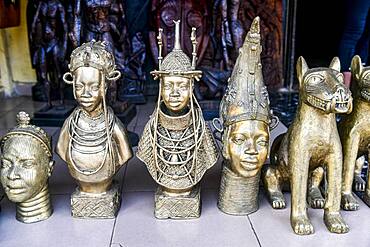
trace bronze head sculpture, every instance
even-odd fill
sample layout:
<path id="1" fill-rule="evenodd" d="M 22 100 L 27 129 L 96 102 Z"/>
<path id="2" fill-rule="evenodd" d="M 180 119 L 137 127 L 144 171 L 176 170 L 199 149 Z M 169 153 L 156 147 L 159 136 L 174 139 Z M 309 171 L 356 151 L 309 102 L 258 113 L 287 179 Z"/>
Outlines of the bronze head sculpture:
<path id="1" fill-rule="evenodd" d="M 191 39 L 193 43 L 193 57 L 192 62 L 182 50 L 180 44 L 180 22 L 176 21 L 175 45 L 173 50 L 162 60 L 162 46 L 161 29 L 158 36 L 159 50 L 159 69 L 151 72 L 156 79 L 160 78 L 160 90 L 156 109 L 146 125 L 138 146 L 137 156 L 145 163 L 152 177 L 159 185 L 155 197 L 155 217 L 160 218 L 178 218 L 182 219 L 200 217 L 200 192 L 198 184 L 206 171 L 217 162 L 217 153 L 213 137 L 205 122 L 200 108 L 196 99 L 193 94 L 194 79 L 199 80 L 202 71 L 195 70 L 196 62 L 196 50 L 195 27 L 192 32 Z"/>
<path id="2" fill-rule="evenodd" d="M 16 202 L 17 207 L 16 216 L 17 220 L 26 223 L 31 223 L 41 221 L 50 217 L 53 212 L 49 196 L 48 185 L 48 180 L 52 172 L 54 162 L 52 158 L 51 140 L 44 130 L 40 128 L 30 124 L 30 118 L 28 114 L 20 111 L 17 115 L 17 126 L 12 129 L 2 137 L 0 145 L 2 154 L 1 159 L 0 177 L 3 188 L 10 201 Z"/>
<path id="3" fill-rule="evenodd" d="M 116 80 L 120 77 L 120 72 L 115 69 L 114 55 L 106 49 L 106 42 L 97 42 L 93 40 L 78 47 L 72 53 L 69 67 L 71 72 L 67 72 L 64 76 L 65 82 L 73 85 L 74 96 L 79 105 L 66 120 L 61 130 L 56 151 L 67 164 L 71 175 L 77 182 L 79 187 L 72 196 L 72 214 L 76 217 L 110 218 L 115 216 L 120 205 L 119 192 L 116 184 L 112 185 L 113 177 L 124 164 L 133 156 L 125 128 L 121 122 L 114 114 L 112 109 L 106 105 L 105 95 L 110 82 Z M 99 203 L 100 207 L 92 206 Z"/>
<path id="4" fill-rule="evenodd" d="M 343 156 L 344 160 L 343 169 L 342 194 L 342 208 L 345 210 L 357 210 L 359 205 L 352 192 L 352 188 L 353 184 L 356 191 L 365 191 L 364 200 L 370 207 L 370 183 L 368 182 L 365 190 L 365 182 L 361 177 L 361 172 L 365 159 L 365 154 L 369 155 L 370 135 L 370 122 L 369 118 L 370 106 L 370 66 L 364 68 L 358 55 L 352 58 L 351 68 L 352 76 L 351 89 L 354 100 L 354 105 L 352 113 L 344 117 L 342 121 L 340 122 L 339 127 L 343 149 Z"/>
<path id="5" fill-rule="evenodd" d="M 338 58 L 334 58 L 328 68 L 321 67 L 309 69 L 303 57 L 299 57 L 297 64 L 297 74 L 299 82 L 300 99 L 295 119 L 285 135 L 277 137 L 271 149 L 271 164 L 263 172 L 263 180 L 268 198 L 275 209 L 284 208 L 286 204 L 282 192 L 283 186 L 291 185 L 291 225 L 295 233 L 301 235 L 312 234 L 314 230 L 307 214 L 306 197 L 311 205 L 324 208 L 324 221 L 329 231 L 336 233 L 345 233 L 349 231 L 349 227 L 344 221 L 340 214 L 342 163 L 342 148 L 337 127 L 335 113 L 350 113 L 352 109 L 352 100 L 351 93 L 343 83 L 343 76 L 340 72 L 340 62 Z M 327 170 L 327 186 L 326 199 L 324 204 L 319 186 L 323 177 L 323 165 Z"/>
<path id="6" fill-rule="evenodd" d="M 252 213 L 258 209 L 258 198 L 260 174 L 261 169 L 268 156 L 269 146 L 270 126 L 272 119 L 270 114 L 268 93 L 263 81 L 261 60 L 260 55 L 262 50 L 261 43 L 259 17 L 256 17 L 253 22 L 244 42 L 243 46 L 239 49 L 239 55 L 232 73 L 226 93 L 221 102 L 220 111 L 221 121 L 223 125 L 222 136 L 223 150 L 222 152 L 225 160 L 222 174 L 218 206 L 224 212 L 229 214 L 240 215 Z"/>

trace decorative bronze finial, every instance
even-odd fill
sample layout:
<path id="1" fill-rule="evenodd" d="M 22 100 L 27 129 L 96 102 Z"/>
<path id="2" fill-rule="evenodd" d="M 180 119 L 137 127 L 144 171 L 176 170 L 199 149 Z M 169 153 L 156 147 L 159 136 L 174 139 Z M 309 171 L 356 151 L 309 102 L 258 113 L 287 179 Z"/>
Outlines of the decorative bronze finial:
<path id="1" fill-rule="evenodd" d="M 174 49 L 172 50 L 181 50 L 180 37 L 180 20 L 176 20 L 178 21 L 173 21 L 175 24 L 175 38 Z"/>
<path id="2" fill-rule="evenodd" d="M 194 27 L 192 28 L 191 39 L 193 49 L 192 54 L 192 69 L 195 70 L 197 59 L 197 43 L 198 43 L 196 39 L 196 28 Z"/>
<path id="3" fill-rule="evenodd" d="M 163 48 L 162 35 L 163 29 L 161 28 L 159 28 L 159 32 L 157 37 L 158 43 L 158 60 L 159 70 L 161 70 L 162 58 L 163 60 L 162 53 L 162 46 Z"/>
<path id="4" fill-rule="evenodd" d="M 16 120 L 19 126 L 25 127 L 30 124 L 30 119 L 29 114 L 23 111 L 22 111 L 18 113 L 16 117 Z"/>

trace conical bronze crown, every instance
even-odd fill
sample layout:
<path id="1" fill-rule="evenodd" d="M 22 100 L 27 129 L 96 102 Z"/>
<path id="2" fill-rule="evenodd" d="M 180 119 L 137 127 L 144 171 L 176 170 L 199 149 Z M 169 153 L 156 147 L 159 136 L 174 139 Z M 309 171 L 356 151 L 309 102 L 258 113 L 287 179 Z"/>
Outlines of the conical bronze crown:
<path id="1" fill-rule="evenodd" d="M 268 93 L 263 80 L 261 59 L 260 55 L 262 51 L 260 31 L 260 20 L 257 16 L 253 21 L 249 32 L 248 32 L 243 45 L 239 50 L 239 55 L 236 62 L 231 76 L 229 79 L 227 90 L 221 102 L 220 111 L 220 116 L 225 127 L 233 123 L 246 120 L 259 120 L 269 124 L 270 120 L 270 114 Z"/>

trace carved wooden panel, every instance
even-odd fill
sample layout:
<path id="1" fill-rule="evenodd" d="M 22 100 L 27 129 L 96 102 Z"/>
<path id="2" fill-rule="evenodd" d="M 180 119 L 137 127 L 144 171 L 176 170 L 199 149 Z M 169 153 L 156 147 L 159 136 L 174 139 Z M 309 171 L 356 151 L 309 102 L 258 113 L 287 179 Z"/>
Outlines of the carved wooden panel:
<path id="1" fill-rule="evenodd" d="M 16 26 L 20 25 L 20 1 L 18 0 L 0 0 L 0 28 L 4 28 Z"/>

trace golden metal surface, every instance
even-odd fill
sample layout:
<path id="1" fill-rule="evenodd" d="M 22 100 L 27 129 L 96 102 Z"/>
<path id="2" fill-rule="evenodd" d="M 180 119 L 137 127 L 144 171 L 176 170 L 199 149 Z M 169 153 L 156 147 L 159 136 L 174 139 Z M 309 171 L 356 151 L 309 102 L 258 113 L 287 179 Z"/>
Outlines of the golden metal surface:
<path id="1" fill-rule="evenodd" d="M 49 218 L 53 211 L 48 190 L 48 180 L 51 175 L 54 163 L 52 159 L 52 151 L 50 138 L 43 129 L 30 124 L 30 119 L 28 114 L 20 111 L 17 115 L 17 126 L 12 129 L 2 137 L 0 145 L 2 154 L 1 159 L 0 177 L 3 188 L 10 201 L 15 202 L 17 206 L 16 213 L 17 220 L 26 223 L 31 223 L 41 221 Z"/>
<path id="2" fill-rule="evenodd" d="M 260 32 L 260 28 L 259 17 L 256 17 L 252 23 L 251 28 L 246 37 L 243 45 L 239 50 L 239 55 L 229 81 L 227 91 L 221 102 L 220 109 L 220 114 L 221 118 L 219 121 L 222 125 L 222 133 L 223 154 L 225 161 L 222 175 L 218 205 L 223 212 L 235 215 L 244 215 L 258 210 L 258 197 L 260 172 L 262 167 L 268 156 L 270 131 L 269 126 L 272 122 L 272 117 L 270 113 L 268 93 L 264 84 L 262 73 L 262 68 L 260 55 L 262 51 Z"/>
<path id="3" fill-rule="evenodd" d="M 363 197 L 365 203 L 370 207 L 370 170 L 368 167 L 367 176 L 367 182 L 365 191 L 364 195 L 364 199 Z"/>
<path id="4" fill-rule="evenodd" d="M 160 218 L 186 219 L 200 216 L 200 189 L 196 187 L 206 171 L 216 163 L 218 156 L 212 134 L 204 120 L 200 107 L 193 93 L 194 79 L 199 80 L 202 71 L 195 70 L 196 58 L 196 41 L 193 40 L 193 58 L 191 63 L 189 58 L 182 50 L 180 44 L 180 21 L 175 21 L 175 45 L 173 50 L 162 59 L 162 54 L 158 53 L 159 69 L 151 72 L 155 79 L 160 78 L 160 87 L 157 105 L 150 119 L 146 125 L 138 146 L 137 157 L 145 163 L 153 179 L 160 185 L 155 195 L 155 217 Z M 161 48 L 161 30 L 159 30 L 158 44 Z"/>
<path id="5" fill-rule="evenodd" d="M 271 149 L 271 165 L 263 172 L 263 180 L 267 194 L 273 208 L 285 208 L 285 200 L 282 192 L 283 186 L 291 185 L 291 226 L 296 234 L 304 235 L 313 233 L 314 229 L 308 217 L 306 204 L 307 190 L 309 193 L 308 200 L 318 199 L 318 201 L 309 203 L 320 207 L 322 197 L 318 188 L 324 173 L 323 166 L 327 173 L 327 184 L 326 199 L 324 207 L 324 221 L 329 231 L 336 233 L 345 233 L 349 231 L 349 227 L 344 221 L 339 211 L 340 209 L 342 166 L 343 162 L 342 155 L 342 148 L 337 127 L 335 113 L 350 113 L 352 109 L 352 101 L 351 92 L 343 85 L 343 76 L 340 72 L 340 62 L 338 58 L 334 58 L 328 68 L 315 68 L 309 69 L 303 57 L 299 57 L 297 64 L 297 73 L 299 84 L 300 100 L 295 118 L 285 135 L 277 138 Z"/>
<path id="6" fill-rule="evenodd" d="M 341 202 L 343 210 L 358 210 L 359 205 L 353 194 L 352 189 L 353 184 L 356 191 L 365 191 L 365 182 L 361 177 L 361 170 L 365 160 L 365 155 L 369 155 L 370 135 L 370 122 L 369 118 L 370 108 L 370 67 L 363 67 L 359 56 L 355 56 L 352 60 L 351 66 L 352 78 L 351 89 L 354 101 L 353 102 L 354 106 L 351 114 L 343 117 L 343 119 L 339 125 L 339 130 L 343 147 L 343 156 L 344 160 L 343 167 L 342 196 Z M 367 190 L 365 194 L 369 194 L 369 190 Z"/>
<path id="7" fill-rule="evenodd" d="M 67 164 L 71 175 L 77 181 L 79 188 L 72 196 L 72 202 L 78 201 L 78 191 L 84 192 L 84 197 L 91 196 L 91 200 L 83 200 L 78 207 L 72 205 L 72 210 L 79 210 L 71 214 L 89 218 L 105 218 L 104 214 L 99 207 L 95 207 L 95 213 L 90 210 L 93 205 L 102 205 L 101 201 L 106 200 L 104 193 L 112 196 L 110 205 L 118 211 L 117 202 L 111 188 L 113 177 L 117 172 L 132 156 L 132 152 L 125 127 L 114 114 L 112 109 L 106 105 L 105 95 L 110 82 L 120 78 L 120 72 L 115 70 L 114 57 L 107 49 L 104 42 L 97 42 L 93 40 L 78 47 L 72 53 L 69 67 L 71 71 L 64 74 L 64 80 L 73 85 L 74 96 L 79 105 L 65 121 L 57 145 L 56 152 Z M 101 211 L 101 217 L 98 216 Z"/>

